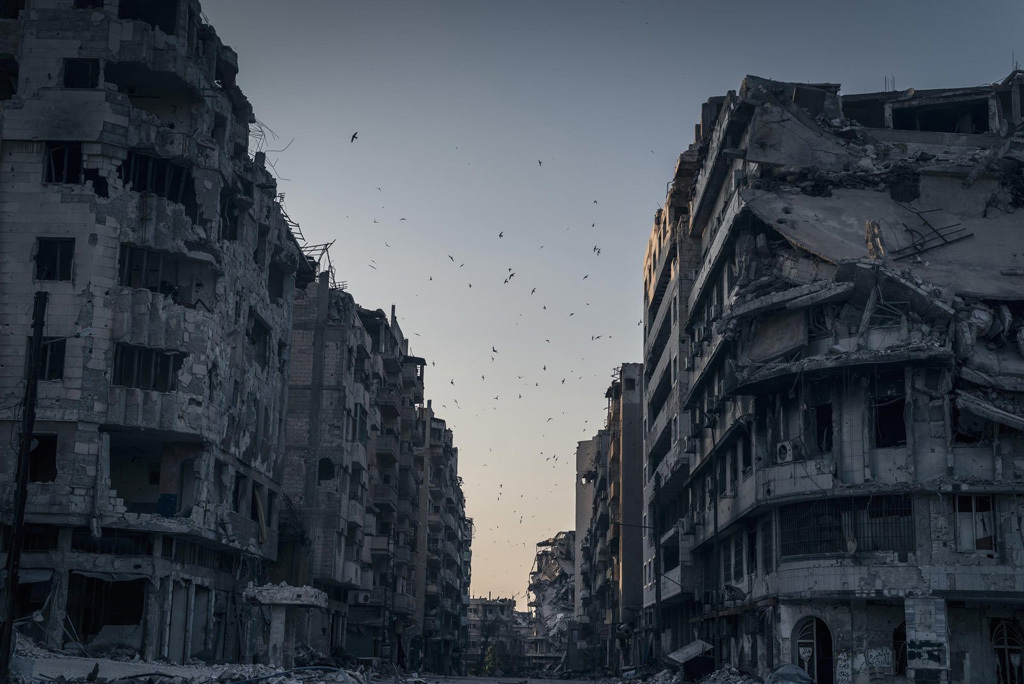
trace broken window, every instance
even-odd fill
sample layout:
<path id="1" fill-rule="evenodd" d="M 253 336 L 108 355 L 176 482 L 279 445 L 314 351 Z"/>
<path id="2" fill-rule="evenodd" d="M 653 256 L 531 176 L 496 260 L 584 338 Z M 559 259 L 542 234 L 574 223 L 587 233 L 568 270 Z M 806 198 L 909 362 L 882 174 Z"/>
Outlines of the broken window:
<path id="1" fill-rule="evenodd" d="M 119 556 L 151 556 L 153 552 L 153 535 L 149 533 L 111 528 L 104 528 L 99 539 L 93 536 L 90 528 L 85 527 L 73 528 L 71 546 L 72 551 L 87 553 L 95 553 Z"/>
<path id="2" fill-rule="evenodd" d="M 907 431 L 905 414 L 906 402 L 903 370 L 897 371 L 879 372 L 872 380 L 873 385 L 869 399 L 872 413 L 874 448 L 889 448 L 905 446 L 907 442 Z"/>
<path id="3" fill-rule="evenodd" d="M 74 0 L 74 9 L 103 9 L 105 0 Z"/>
<path id="4" fill-rule="evenodd" d="M 63 379 L 63 374 L 66 346 L 66 338 L 50 337 L 43 337 L 38 364 L 37 377 L 38 381 L 53 381 Z M 29 337 L 27 346 L 31 347 L 32 341 Z M 26 352 L 26 360 L 31 355 Z"/>
<path id="5" fill-rule="evenodd" d="M 990 442 L 992 438 L 991 424 L 983 418 L 969 411 L 962 411 L 955 402 L 950 402 L 951 408 L 951 423 L 953 442 L 959 444 L 976 444 Z"/>
<path id="6" fill-rule="evenodd" d="M 158 157 L 129 150 L 126 158 L 119 167 L 119 177 L 125 186 L 130 184 L 133 191 L 140 193 L 151 193 L 181 205 L 185 208 L 185 212 L 193 221 L 197 220 L 197 202 L 193 177 L 189 166 Z"/>
<path id="7" fill-rule="evenodd" d="M 58 546 L 59 536 L 59 528 L 54 525 L 26 524 L 24 528 L 24 534 L 22 550 L 25 552 L 43 552 L 56 550 Z"/>
<path id="8" fill-rule="evenodd" d="M 142 21 L 160 29 L 168 35 L 174 35 L 176 31 L 178 2 L 174 0 L 120 0 L 118 18 Z"/>
<path id="9" fill-rule="evenodd" d="M 993 648 L 996 660 L 996 684 L 1019 684 L 1024 681 L 1024 637 L 1015 623 L 1009 620 L 1001 619 L 992 621 L 991 630 Z"/>
<path id="10" fill-rule="evenodd" d="M 833 407 L 831 403 L 814 406 L 812 416 L 815 440 L 816 453 L 820 455 L 829 454 L 833 448 Z"/>
<path id="11" fill-rule="evenodd" d="M 239 194 L 229 187 L 222 187 L 220 194 L 220 233 L 221 239 L 232 241 L 238 240 L 240 217 L 244 210 Z"/>
<path id="12" fill-rule="evenodd" d="M 96 89 L 99 85 L 100 63 L 98 59 L 65 58 L 64 65 L 63 84 L 64 88 Z"/>
<path id="13" fill-rule="evenodd" d="M 72 277 L 72 269 L 75 247 L 75 238 L 38 238 L 35 258 L 36 270 L 36 280 L 70 281 Z"/>
<path id="14" fill-rule="evenodd" d="M 25 9 L 25 0 L 0 0 L 0 19 L 18 19 L 20 11 Z"/>
<path id="15" fill-rule="evenodd" d="M 32 444 L 29 456 L 29 482 L 49 483 L 55 481 L 57 473 L 57 434 L 32 434 Z"/>
<path id="16" fill-rule="evenodd" d="M 284 295 L 285 272 L 277 263 L 271 263 L 268 270 L 267 280 L 268 294 L 272 302 L 280 302 Z"/>
<path id="17" fill-rule="evenodd" d="M 732 576 L 732 555 L 730 551 L 729 543 L 725 543 L 721 551 L 721 560 L 723 571 L 723 582 L 728 582 Z"/>
<path id="18" fill-rule="evenodd" d="M 322 482 L 335 479 L 335 470 L 334 463 L 328 458 L 321 458 L 318 462 L 318 482 Z"/>
<path id="19" fill-rule="evenodd" d="M 269 360 L 270 344 L 270 339 L 271 335 L 269 326 L 256 314 L 254 310 L 250 309 L 248 320 L 247 339 L 253 350 L 256 362 L 265 369 Z"/>
<path id="20" fill-rule="evenodd" d="M 111 384 L 145 390 L 161 392 L 169 392 L 176 389 L 177 376 L 187 355 L 183 353 L 120 343 L 116 343 L 114 353 L 114 369 Z"/>
<path id="21" fill-rule="evenodd" d="M 128 287 L 146 289 L 170 298 L 174 302 L 190 308 L 201 306 L 211 311 L 215 289 L 215 275 L 212 267 L 202 261 L 167 252 L 124 244 L 121 247 L 119 270 L 119 284 Z"/>
<path id="22" fill-rule="evenodd" d="M 0 100 L 9 100 L 17 93 L 19 66 L 17 61 L 12 55 L 4 55 L 0 57 Z"/>
<path id="23" fill-rule="evenodd" d="M 974 98 L 949 102 L 913 104 L 898 106 L 894 104 L 892 108 L 892 128 L 902 130 L 914 130 L 965 134 L 988 133 L 989 123 L 988 95 L 982 95 Z"/>
<path id="24" fill-rule="evenodd" d="M 752 435 L 741 436 L 739 443 L 739 448 L 741 452 L 741 460 L 742 476 L 744 479 L 751 475 L 753 466 L 753 458 Z"/>
<path id="25" fill-rule="evenodd" d="M 119 637 L 125 639 L 134 639 L 141 647 L 142 633 L 141 626 L 145 606 L 147 578 L 128 581 L 109 581 L 73 572 L 69 576 L 66 617 L 74 633 L 85 642 L 90 641 L 108 627 L 139 626 L 135 634 Z M 116 638 L 125 630 L 110 630 L 111 637 Z M 125 644 L 130 648 L 133 644 Z"/>
<path id="26" fill-rule="evenodd" d="M 233 510 L 237 513 L 241 513 L 245 510 L 245 506 L 248 502 L 249 493 L 248 484 L 248 478 L 240 473 L 236 473 L 233 496 Z"/>
<path id="27" fill-rule="evenodd" d="M 957 495 L 955 499 L 956 513 L 956 530 L 958 549 L 963 552 L 978 551 L 992 553 L 996 550 L 995 528 L 992 495 Z"/>
<path id="28" fill-rule="evenodd" d="M 915 548 L 911 498 L 909 494 L 820 500 L 812 502 L 786 505 L 780 508 L 781 557 L 787 557 L 811 554 L 824 554 L 890 551 L 904 556 Z"/>
<path id="29" fill-rule="evenodd" d="M 44 173 L 44 183 L 54 183 L 80 184 L 84 183 L 82 160 L 81 142 L 46 142 L 45 146 L 44 161 L 45 166 Z"/>

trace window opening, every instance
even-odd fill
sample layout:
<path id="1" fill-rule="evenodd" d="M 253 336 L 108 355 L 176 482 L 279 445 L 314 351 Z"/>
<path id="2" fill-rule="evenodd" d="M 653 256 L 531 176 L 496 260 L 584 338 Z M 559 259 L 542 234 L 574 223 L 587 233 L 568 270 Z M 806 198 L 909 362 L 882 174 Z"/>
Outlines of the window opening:
<path id="1" fill-rule="evenodd" d="M 74 9 L 103 9 L 105 0 L 74 0 Z"/>
<path id="2" fill-rule="evenodd" d="M 45 147 L 45 159 L 44 182 L 53 183 L 81 184 L 84 182 L 82 160 L 81 142 L 46 142 Z"/>
<path id="3" fill-rule="evenodd" d="M 993 506 L 993 498 L 988 495 L 957 495 L 956 500 L 956 526 L 958 546 L 960 551 L 973 551 L 994 552 L 996 547 Z"/>
<path id="4" fill-rule="evenodd" d="M 738 582 L 742 580 L 744 571 L 743 557 L 744 555 L 744 540 L 742 534 L 737 534 L 732 537 L 733 547 L 733 581 Z"/>
<path id="5" fill-rule="evenodd" d="M 758 566 L 757 528 L 750 528 L 747 533 L 747 554 L 746 554 L 748 566 L 747 571 L 748 574 L 756 574 Z"/>
<path id="6" fill-rule="evenodd" d="M 335 479 L 335 470 L 334 463 L 328 458 L 321 458 L 318 462 L 318 482 L 322 482 Z"/>
<path id="7" fill-rule="evenodd" d="M 19 66 L 17 60 L 12 56 L 8 55 L 0 56 L 0 100 L 10 100 L 17 92 Z"/>
<path id="8" fill-rule="evenodd" d="M 248 320 L 247 338 L 254 352 L 256 362 L 265 369 L 268 363 L 270 347 L 270 329 L 255 312 L 254 310 L 250 309 Z"/>
<path id="9" fill-rule="evenodd" d="M 75 242 L 74 238 L 38 238 L 35 260 L 36 264 L 36 280 L 70 281 L 72 277 L 72 268 L 74 256 Z"/>
<path id="10" fill-rule="evenodd" d="M 64 64 L 63 87 L 68 88 L 93 89 L 99 87 L 100 64 L 98 59 L 65 58 Z"/>
<path id="11" fill-rule="evenodd" d="M 50 337 L 43 337 L 41 346 L 37 377 L 38 381 L 54 381 L 63 379 L 63 373 L 66 349 L 66 338 Z M 32 341 L 29 337 L 27 346 L 31 347 Z M 31 355 L 27 351 L 26 360 Z"/>
<path id="12" fill-rule="evenodd" d="M 880 373 L 875 377 L 870 400 L 871 407 L 875 448 L 888 448 L 905 446 L 907 442 L 907 433 L 905 417 L 906 402 L 903 371 Z"/>
<path id="13" fill-rule="evenodd" d="M 833 648 L 830 630 L 824 622 L 817 618 L 806 618 L 794 627 L 793 650 L 793 660 L 819 684 L 833 684 Z"/>
<path id="14" fill-rule="evenodd" d="M 996 620 L 992 632 L 992 641 L 996 659 L 996 671 L 998 684 L 1021 684 L 1024 680 L 1024 662 L 1024 639 L 1019 628 L 1013 623 L 1007 620 Z"/>
<path id="15" fill-rule="evenodd" d="M 203 300 L 204 296 L 212 300 L 215 289 L 215 276 L 212 268 L 204 262 L 175 254 L 125 244 L 121 246 L 119 272 L 119 284 L 126 287 L 146 289 L 170 298 L 173 302 L 189 308 L 201 305 L 209 311 L 211 307 Z"/>
<path id="16" fill-rule="evenodd" d="M 283 269 L 275 263 L 271 263 L 268 270 L 267 283 L 268 281 L 268 293 L 271 301 L 278 302 L 282 300 L 284 296 L 284 292 L 285 274 Z"/>
<path id="17" fill-rule="evenodd" d="M 0 4 L 0 19 L 18 19 L 20 11 L 25 9 L 25 0 L 3 0 Z"/>
<path id="18" fill-rule="evenodd" d="M 162 30 L 166 34 L 175 35 L 177 20 L 177 0 L 120 0 L 118 18 L 142 21 Z"/>
<path id="19" fill-rule="evenodd" d="M 782 558 L 807 554 L 823 554 L 892 551 L 903 555 L 913 551 L 914 535 L 911 497 L 907 495 L 891 495 L 820 500 L 808 503 L 791 504 L 780 507 L 780 554 Z"/>
<path id="20" fill-rule="evenodd" d="M 814 413 L 815 443 L 818 454 L 827 454 L 831 452 L 833 448 L 833 408 L 831 403 L 819 405 L 814 407 Z"/>
<path id="21" fill-rule="evenodd" d="M 124 186 L 130 184 L 133 191 L 140 193 L 151 193 L 168 200 L 182 205 L 187 216 L 193 220 L 197 221 L 197 202 L 194 181 L 190 168 L 186 165 L 177 163 L 158 157 L 129 150 L 126 158 L 119 167 L 119 176 Z"/>
<path id="22" fill-rule="evenodd" d="M 57 473 L 57 436 L 50 434 L 32 434 L 32 444 L 29 456 L 29 482 L 47 483 L 55 481 Z"/>
<path id="23" fill-rule="evenodd" d="M 774 568 L 774 554 L 773 521 L 771 515 L 767 515 L 760 523 L 762 556 L 762 563 L 764 572 L 769 574 Z"/>
<path id="24" fill-rule="evenodd" d="M 116 343 L 115 348 L 112 384 L 127 387 L 160 392 L 169 392 L 176 389 L 177 376 L 187 355 L 183 353 L 126 344 Z"/>

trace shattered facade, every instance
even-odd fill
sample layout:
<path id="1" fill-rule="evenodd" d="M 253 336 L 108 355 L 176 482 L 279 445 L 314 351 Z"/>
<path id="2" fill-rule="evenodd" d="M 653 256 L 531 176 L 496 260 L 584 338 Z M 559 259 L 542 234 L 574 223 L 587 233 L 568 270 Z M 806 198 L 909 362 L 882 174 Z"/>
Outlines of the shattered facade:
<path id="1" fill-rule="evenodd" d="M 425 668 L 432 672 L 447 674 L 462 674 L 468 664 L 463 658 L 469 623 L 469 567 L 473 520 L 466 518 L 462 481 L 458 474 L 458 448 L 453 445 L 453 434 L 444 420 L 436 417 L 428 404 L 425 426 L 429 425 L 426 493 L 423 506 L 426 524 L 423 528 L 426 547 L 424 619 Z"/>
<path id="2" fill-rule="evenodd" d="M 901 677 L 914 682 L 1015 681 L 1022 679 L 1023 533 L 1016 491 L 1024 474 L 1024 259 L 1021 232 L 1024 142 L 1020 135 L 1023 74 L 1017 71 L 998 84 L 973 88 L 839 95 L 839 85 L 782 83 L 748 76 L 739 91 L 706 102 L 695 142 L 680 158 L 664 207 L 657 212 L 645 263 L 646 365 L 671 371 L 650 374 L 646 393 L 648 521 L 647 625 L 665 653 L 698 638 L 710 643 L 715 660 L 764 676 L 779 663 L 796 663 L 822 684 Z"/>
<path id="3" fill-rule="evenodd" d="M 616 671 L 636 664 L 642 640 L 634 639 L 634 631 L 641 614 L 642 588 L 643 515 L 642 364 L 626 363 L 616 369 L 606 395 L 608 405 L 605 427 L 589 441 L 579 443 L 577 451 L 577 546 L 579 555 L 575 561 L 579 579 L 574 611 L 578 625 L 577 650 L 587 654 L 580 666 L 601 667 Z"/>
<path id="4" fill-rule="evenodd" d="M 519 611 L 515 611 L 516 601 L 512 598 L 471 597 L 467 609 L 467 638 L 465 652 L 466 670 L 472 675 L 510 674 L 522 668 L 525 649 L 522 625 L 528 622 Z"/>
<path id="5" fill-rule="evenodd" d="M 300 635 L 306 645 L 324 654 L 346 646 L 349 623 L 349 600 L 364 584 L 364 528 L 368 495 L 369 448 L 374 427 L 379 424 L 373 369 L 381 367 L 369 334 L 363 326 L 355 299 L 331 280 L 330 272 L 321 273 L 316 284 L 296 298 L 291 344 L 292 354 L 285 462 L 282 478 L 285 497 L 280 532 L 280 555 L 274 575 L 292 585 L 317 587 L 326 595 L 325 607 L 309 617 L 308 627 Z"/>
<path id="6" fill-rule="evenodd" d="M 562 531 L 551 538 L 537 543 L 537 550 L 528 588 L 532 597 L 529 603 L 533 613 L 525 654 L 528 668 L 537 670 L 563 667 L 570 636 L 570 624 L 573 619 L 575 604 L 575 531 Z"/>
<path id="7" fill-rule="evenodd" d="M 99 654 L 125 652 L 172 661 L 259 658 L 272 623 L 269 613 L 243 600 L 247 583 L 263 584 L 277 554 L 292 298 L 314 276 L 280 204 L 274 177 L 248 145 L 254 111 L 235 83 L 238 56 L 222 43 L 193 0 L 144 3 L 123 1 L 96 3 L 9 3 L 0 19 L 3 78 L 0 131 L 0 253 L 2 352 L 8 370 L 0 380 L 0 427 L 13 434 L 21 411 L 33 292 L 49 292 L 27 501 L 27 535 L 16 602 L 19 617 L 42 610 L 41 636 L 47 645 Z M 4 524 L 11 522 L 15 459 L 9 448 L 1 460 Z"/>
<path id="8" fill-rule="evenodd" d="M 0 14 L 0 159 L 1 324 L 8 334 L 0 342 L 9 371 L 0 381 L 0 423 L 14 435 L 21 417 L 33 292 L 49 293 L 29 475 L 26 536 L 16 600 L 17 616 L 42 615 L 28 627 L 48 647 L 98 656 L 125 655 L 182 663 L 195 659 L 291 666 L 299 647 L 421 667 L 432 661 L 424 627 L 427 602 L 430 427 L 423 396 L 424 360 L 411 354 L 394 313 L 364 309 L 325 271 L 313 286 L 319 264 L 286 211 L 262 152 L 250 150 L 250 126 L 256 139 L 263 133 L 236 82 L 238 55 L 223 45 L 193 0 L 77 2 L 10 3 Z M 445 543 L 454 535 L 456 587 L 447 653 L 457 655 L 465 639 L 470 530 L 455 461 L 446 465 L 442 495 L 455 497 Z M 0 459 L 3 552 L 9 544 L 15 460 L 10 449 Z"/>

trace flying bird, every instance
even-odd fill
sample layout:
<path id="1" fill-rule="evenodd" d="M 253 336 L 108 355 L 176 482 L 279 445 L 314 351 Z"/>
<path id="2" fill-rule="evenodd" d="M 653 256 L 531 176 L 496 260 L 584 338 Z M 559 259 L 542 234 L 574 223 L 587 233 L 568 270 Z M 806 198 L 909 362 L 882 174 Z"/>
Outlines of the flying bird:
<path id="1" fill-rule="evenodd" d="M 448 255 L 448 257 L 454 264 L 454 258 L 450 255 Z"/>
<path id="2" fill-rule="evenodd" d="M 353 143 L 358 137 L 358 131 L 352 134 L 350 141 L 350 143 Z"/>
<path id="3" fill-rule="evenodd" d="M 542 161 L 540 160 L 538 160 L 538 165 L 541 166 L 542 166 Z"/>
<path id="4" fill-rule="evenodd" d="M 501 231 L 498 236 L 500 240 L 502 237 L 503 239 L 503 231 Z"/>
<path id="5" fill-rule="evenodd" d="M 492 352 L 494 353 L 498 353 L 498 352 L 494 346 L 492 346 Z"/>
<path id="6" fill-rule="evenodd" d="M 535 286 L 531 291 L 531 295 L 535 293 L 536 289 Z"/>

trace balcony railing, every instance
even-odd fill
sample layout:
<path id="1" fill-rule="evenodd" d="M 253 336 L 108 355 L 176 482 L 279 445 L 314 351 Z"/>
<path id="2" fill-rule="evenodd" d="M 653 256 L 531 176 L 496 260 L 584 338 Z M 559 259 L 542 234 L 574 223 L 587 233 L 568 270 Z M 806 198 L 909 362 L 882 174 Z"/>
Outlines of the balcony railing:
<path id="1" fill-rule="evenodd" d="M 396 489 L 392 486 L 379 483 L 373 486 L 373 496 L 374 504 L 380 507 L 389 507 L 393 509 L 397 507 L 398 499 L 398 494 Z"/>

